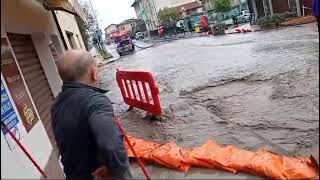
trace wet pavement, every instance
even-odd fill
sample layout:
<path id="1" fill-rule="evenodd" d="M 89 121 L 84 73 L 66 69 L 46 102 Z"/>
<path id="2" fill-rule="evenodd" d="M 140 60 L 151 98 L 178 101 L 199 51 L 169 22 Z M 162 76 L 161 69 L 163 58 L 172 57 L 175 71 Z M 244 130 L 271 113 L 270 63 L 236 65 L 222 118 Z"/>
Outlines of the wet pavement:
<path id="1" fill-rule="evenodd" d="M 166 142 L 173 141 L 183 147 L 191 147 L 203 145 L 209 138 L 221 144 L 232 144 L 246 149 L 253 150 L 264 148 L 282 155 L 308 155 L 312 153 L 319 157 L 319 40 L 316 24 L 309 24 L 300 26 L 251 33 L 204 37 L 180 40 L 146 49 L 127 55 L 108 65 L 103 73 L 102 86 L 110 90 L 107 94 L 113 102 L 115 111 L 123 115 L 122 123 L 130 134 L 142 138 L 160 142 Z M 150 120 L 147 113 L 136 109 L 130 112 L 125 112 L 128 106 L 124 104 L 118 87 L 115 80 L 116 68 L 141 69 L 151 71 L 154 75 L 160 90 L 160 100 L 165 113 L 164 121 Z M 203 178 L 250 179 L 254 177 L 246 174 L 233 174 L 211 169 L 193 168 L 185 174 L 153 164 L 148 164 L 148 168 L 153 178 L 181 178 L 196 179 Z M 135 177 L 144 177 L 134 160 L 132 165 Z"/>

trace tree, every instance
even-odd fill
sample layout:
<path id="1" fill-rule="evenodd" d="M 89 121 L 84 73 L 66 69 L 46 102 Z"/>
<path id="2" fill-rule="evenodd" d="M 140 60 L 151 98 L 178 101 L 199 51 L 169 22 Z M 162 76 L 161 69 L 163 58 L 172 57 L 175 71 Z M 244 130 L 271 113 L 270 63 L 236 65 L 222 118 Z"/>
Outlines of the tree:
<path id="1" fill-rule="evenodd" d="M 173 7 L 174 8 L 169 8 L 165 7 L 164 9 L 160 10 L 158 14 L 160 21 L 163 24 L 161 25 L 169 24 L 173 22 L 175 22 L 182 18 L 181 14 L 180 13 L 177 8 Z"/>
<path id="2" fill-rule="evenodd" d="M 215 11 L 220 12 L 227 12 L 231 10 L 231 4 L 230 0 L 213 0 L 211 1 Z"/>
<path id="3" fill-rule="evenodd" d="M 90 36 L 86 29 L 85 24 L 85 23 L 80 17 L 76 16 L 76 21 L 78 25 L 80 33 L 84 43 L 85 47 L 87 51 L 91 49 L 91 46 L 89 42 L 90 40 Z"/>
<path id="4" fill-rule="evenodd" d="M 79 19 L 77 20 L 79 27 L 80 32 L 83 38 L 87 50 L 91 50 L 92 44 L 101 55 L 104 58 L 112 57 L 106 50 L 102 41 L 102 34 L 100 28 L 99 30 L 99 26 L 97 18 L 97 12 L 93 9 L 89 5 L 87 2 L 83 2 L 85 3 L 81 4 L 82 10 L 84 13 L 86 17 L 87 21 L 85 22 Z"/>
<path id="5" fill-rule="evenodd" d="M 76 19 L 80 32 L 86 48 L 88 50 L 90 50 L 93 44 L 92 40 L 93 36 L 94 33 L 98 26 L 98 23 L 95 17 L 95 15 L 92 11 L 89 5 L 85 2 L 86 3 L 81 4 L 82 10 L 83 11 L 86 18 L 86 22 L 84 22 L 81 18 L 76 16 Z"/>
<path id="6" fill-rule="evenodd" d="M 230 11 L 231 9 L 231 4 L 230 0 L 212 0 L 211 2 L 215 11 L 220 12 L 224 20 L 224 13 Z"/>

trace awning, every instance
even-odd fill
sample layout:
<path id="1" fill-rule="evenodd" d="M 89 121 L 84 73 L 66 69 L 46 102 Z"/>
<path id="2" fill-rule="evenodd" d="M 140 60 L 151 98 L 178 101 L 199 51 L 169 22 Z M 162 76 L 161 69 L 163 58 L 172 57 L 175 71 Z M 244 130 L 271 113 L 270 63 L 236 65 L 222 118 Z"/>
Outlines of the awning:
<path id="1" fill-rule="evenodd" d="M 51 10 L 58 10 L 67 12 L 77 16 L 79 16 L 79 15 L 73 6 L 70 4 L 68 0 L 41 0 L 41 3 L 42 1 L 44 7 L 46 8 L 44 9 Z"/>
<path id="2" fill-rule="evenodd" d="M 131 7 L 135 7 L 133 6 L 141 0 L 135 0 L 131 6 Z"/>

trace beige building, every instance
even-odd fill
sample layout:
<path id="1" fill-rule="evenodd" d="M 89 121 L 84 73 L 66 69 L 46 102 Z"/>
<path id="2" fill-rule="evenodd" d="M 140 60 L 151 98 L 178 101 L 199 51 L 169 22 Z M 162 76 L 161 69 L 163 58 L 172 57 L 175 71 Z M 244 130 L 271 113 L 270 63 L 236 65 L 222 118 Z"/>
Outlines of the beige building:
<path id="1" fill-rule="evenodd" d="M 110 35 L 117 32 L 118 31 L 117 24 L 111 24 L 104 29 L 105 33 L 106 38 L 107 37 L 110 37 Z"/>
<path id="2" fill-rule="evenodd" d="M 1 0 L 1 89 L 2 97 L 9 97 L 7 98 L 1 98 L 1 108 L 7 110 L 6 107 L 11 111 L 10 116 L 2 116 L 7 111 L 2 111 L 1 121 L 6 123 L 33 158 L 46 173 L 50 179 L 59 179 L 64 178 L 61 165 L 58 160 L 58 153 L 51 126 L 50 108 L 54 97 L 56 97 L 61 90 L 62 82 L 60 78 L 55 64 L 55 60 L 59 54 L 63 53 L 66 49 L 75 48 L 84 48 L 79 29 L 72 14 L 77 14 L 80 10 L 78 9 L 66 0 Z M 40 179 L 41 174 L 31 162 L 20 148 L 6 132 L 2 130 L 1 135 L 1 179 Z M 68 35 L 68 32 L 72 33 L 73 37 Z M 6 102 L 9 106 L 3 107 Z"/>
<path id="3" fill-rule="evenodd" d="M 132 18 L 134 19 L 129 19 L 125 20 L 118 24 L 112 24 L 108 26 L 104 29 L 105 33 L 105 35 L 106 39 L 110 39 L 114 33 L 115 34 L 121 32 L 126 32 L 130 35 L 133 35 L 134 31 L 135 32 L 137 24 L 137 19 L 136 19 Z"/>
<path id="4" fill-rule="evenodd" d="M 126 20 L 125 20 L 119 24 L 117 26 L 118 31 L 121 32 L 127 32 L 131 33 L 135 31 L 137 23 L 137 19 L 128 19 Z"/>
<path id="5" fill-rule="evenodd" d="M 84 43 L 78 26 L 74 15 L 67 12 L 61 11 L 54 11 L 54 12 L 56 16 L 63 35 L 63 38 L 67 45 L 67 49 L 85 49 Z"/>

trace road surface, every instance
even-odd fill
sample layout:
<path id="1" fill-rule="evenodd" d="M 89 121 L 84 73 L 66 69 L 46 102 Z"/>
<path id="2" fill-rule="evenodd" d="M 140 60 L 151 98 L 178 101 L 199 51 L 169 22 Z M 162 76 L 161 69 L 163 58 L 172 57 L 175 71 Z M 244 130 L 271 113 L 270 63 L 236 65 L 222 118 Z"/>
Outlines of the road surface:
<path id="1" fill-rule="evenodd" d="M 116 113 L 123 113 L 129 107 L 124 104 L 115 80 L 116 68 L 141 69 L 151 71 L 154 75 L 160 90 L 160 98 L 162 107 L 166 113 L 165 121 L 160 122 L 149 120 L 145 112 L 138 110 L 124 113 L 123 125 L 131 135 L 159 142 L 166 142 L 173 141 L 183 147 L 194 147 L 205 143 L 209 138 L 221 144 L 230 144 L 250 150 L 256 150 L 262 147 L 282 155 L 300 155 L 319 154 L 319 120 L 319 41 L 316 24 L 309 24 L 300 26 L 257 32 L 210 37 L 202 37 L 180 40 L 154 47 L 138 51 L 133 54 L 127 55 L 108 65 L 103 73 L 102 86 L 110 90 L 107 94 L 113 102 Z M 183 173 L 156 165 L 148 164 L 148 168 L 153 178 L 210 178 L 245 179 L 254 177 L 246 174 L 233 174 L 211 169 L 192 168 L 188 173 Z M 132 163 L 133 171 L 137 177 L 144 177 L 136 163 Z"/>

